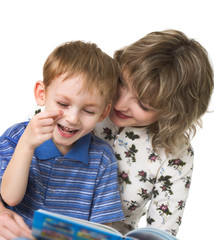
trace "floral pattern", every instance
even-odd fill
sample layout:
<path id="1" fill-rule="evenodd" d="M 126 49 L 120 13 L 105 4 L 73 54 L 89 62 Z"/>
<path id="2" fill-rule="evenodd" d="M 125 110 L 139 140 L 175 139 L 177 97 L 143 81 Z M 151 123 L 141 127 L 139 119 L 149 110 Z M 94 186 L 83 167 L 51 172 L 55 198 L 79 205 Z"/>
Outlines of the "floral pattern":
<path id="1" fill-rule="evenodd" d="M 118 163 L 118 176 L 122 203 L 125 217 L 124 221 L 117 223 L 113 223 L 113 226 L 119 230 L 124 234 L 132 229 L 137 228 L 140 218 L 146 214 L 147 223 L 148 227 L 158 228 L 164 230 L 173 235 L 176 235 L 179 227 L 181 225 L 183 212 L 185 207 L 191 182 L 194 152 L 191 146 L 185 146 L 175 155 L 166 156 L 164 150 L 159 148 L 157 152 L 152 148 L 151 137 L 147 128 L 140 128 L 126 127 L 118 134 L 118 128 L 107 118 L 95 128 L 95 134 L 109 143 L 113 147 Z"/>

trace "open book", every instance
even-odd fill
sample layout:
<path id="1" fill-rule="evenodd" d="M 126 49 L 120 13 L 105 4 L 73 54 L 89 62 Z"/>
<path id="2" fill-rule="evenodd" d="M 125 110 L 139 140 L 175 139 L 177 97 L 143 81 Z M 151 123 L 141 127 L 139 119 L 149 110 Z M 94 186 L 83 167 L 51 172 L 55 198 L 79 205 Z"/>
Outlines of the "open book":
<path id="1" fill-rule="evenodd" d="M 141 240 L 145 239 L 168 240 L 176 240 L 176 238 L 162 231 L 150 228 L 142 228 L 134 230 L 130 232 L 125 236 L 113 228 L 105 225 L 91 222 L 58 214 L 57 214 L 42 210 L 35 211 L 34 216 L 32 231 L 32 235 L 37 239 L 41 240 L 45 239 L 62 240 L 118 240 L 123 239 L 130 240 L 137 239 Z M 156 236 L 156 238 L 151 238 L 151 236 Z"/>

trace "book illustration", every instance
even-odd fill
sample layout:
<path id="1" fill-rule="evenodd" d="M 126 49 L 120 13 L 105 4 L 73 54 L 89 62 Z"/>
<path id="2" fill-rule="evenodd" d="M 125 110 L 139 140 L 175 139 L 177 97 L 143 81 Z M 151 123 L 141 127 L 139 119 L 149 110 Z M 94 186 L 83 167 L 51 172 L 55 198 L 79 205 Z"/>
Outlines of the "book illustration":
<path id="1" fill-rule="evenodd" d="M 65 240 L 111 240 L 122 239 L 122 237 L 115 235 L 114 230 L 107 226 L 106 225 L 98 224 L 75 218 L 71 218 L 61 215 L 57 214 L 53 214 L 49 212 L 41 210 L 37 210 L 39 211 L 35 211 L 34 218 L 32 233 L 34 237 L 38 239 L 42 239 Z"/>
<path id="2" fill-rule="evenodd" d="M 34 216 L 32 231 L 32 235 L 38 240 L 123 240 L 121 239 L 130 240 L 150 240 L 154 239 L 159 240 L 178 240 L 178 239 L 167 233 L 158 229 L 150 228 L 139 228 L 131 231 L 126 235 L 124 236 L 119 232 L 115 229 L 106 225 L 75 218 L 62 215 L 42 210 L 35 211 Z"/>
<path id="3" fill-rule="evenodd" d="M 110 238 L 107 238 L 102 234 L 91 231 L 84 228 L 79 227 L 77 232 L 75 226 L 68 223 L 62 222 L 55 219 L 49 218 L 45 218 L 44 221 L 40 234 L 43 238 L 58 240 L 71 240 L 76 239 L 76 237 L 74 238 L 75 234 L 79 239 L 92 240 L 106 240 Z"/>

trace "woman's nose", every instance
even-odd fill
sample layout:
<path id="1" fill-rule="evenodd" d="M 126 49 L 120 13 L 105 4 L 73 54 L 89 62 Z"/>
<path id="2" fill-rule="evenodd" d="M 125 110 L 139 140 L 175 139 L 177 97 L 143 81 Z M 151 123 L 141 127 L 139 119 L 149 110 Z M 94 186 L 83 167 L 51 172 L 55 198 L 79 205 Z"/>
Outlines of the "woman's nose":
<path id="1" fill-rule="evenodd" d="M 120 110 L 124 110 L 128 109 L 129 96 L 128 95 L 127 91 L 121 87 L 118 90 L 118 94 L 114 105 L 116 109 Z"/>

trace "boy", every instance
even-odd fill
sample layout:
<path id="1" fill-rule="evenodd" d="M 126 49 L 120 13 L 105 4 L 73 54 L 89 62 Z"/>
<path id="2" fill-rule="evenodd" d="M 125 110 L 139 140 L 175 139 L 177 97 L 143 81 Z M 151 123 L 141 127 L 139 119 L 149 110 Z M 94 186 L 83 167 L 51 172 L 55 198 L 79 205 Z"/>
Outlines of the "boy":
<path id="1" fill-rule="evenodd" d="M 41 208 L 54 212 L 95 222 L 106 223 L 121 220 L 123 216 L 118 190 L 117 179 L 117 166 L 113 151 L 106 143 L 95 136 L 90 135 L 96 124 L 101 121 L 107 116 L 111 107 L 111 102 L 116 91 L 118 76 L 118 69 L 114 60 L 104 53 L 94 44 L 78 41 L 66 43 L 56 48 L 48 57 L 43 68 L 43 81 L 38 81 L 35 85 L 34 93 L 37 104 L 45 107 L 45 111 L 37 114 L 30 121 L 17 124 L 8 129 L 0 139 L 0 155 L 1 169 L 0 173 L 1 183 L 1 196 L 7 206 L 23 218 L 29 227 L 31 228 L 34 210 Z"/>

